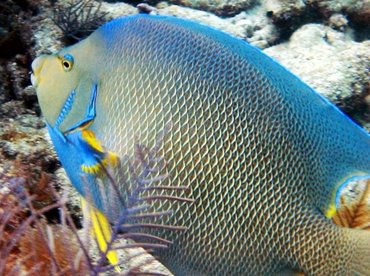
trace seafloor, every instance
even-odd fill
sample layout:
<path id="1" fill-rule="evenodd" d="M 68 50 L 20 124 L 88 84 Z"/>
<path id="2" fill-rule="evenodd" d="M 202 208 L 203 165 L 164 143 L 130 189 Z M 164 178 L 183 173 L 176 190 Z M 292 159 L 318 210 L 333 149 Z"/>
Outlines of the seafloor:
<path id="1" fill-rule="evenodd" d="M 90 12 L 73 11 L 68 0 L 2 0 L 0 6 L 0 194 L 8 192 L 9 184 L 17 181 L 36 195 L 36 203 L 42 206 L 54 201 L 46 188 L 49 182 L 59 191 L 64 189 L 73 194 L 68 181 L 49 140 L 37 101 L 35 90 L 31 86 L 29 75 L 31 62 L 39 54 L 53 52 L 84 37 L 101 23 L 115 17 L 143 12 L 182 17 L 207 24 L 241 38 L 262 49 L 267 54 L 273 57 L 334 103 L 360 125 L 370 131 L 370 2 L 366 0 L 237 0 L 175 0 L 164 2 L 150 0 L 139 9 L 135 7 L 141 1 L 106 1 L 100 2 L 91 0 L 71 1 L 76 4 L 84 3 L 86 7 L 93 6 Z M 75 221 L 79 220 L 79 201 L 72 196 L 67 205 Z M 350 187 L 344 191 L 349 199 L 356 196 L 365 186 L 364 182 L 359 185 Z M 49 212 L 48 221 L 58 221 L 56 213 Z"/>

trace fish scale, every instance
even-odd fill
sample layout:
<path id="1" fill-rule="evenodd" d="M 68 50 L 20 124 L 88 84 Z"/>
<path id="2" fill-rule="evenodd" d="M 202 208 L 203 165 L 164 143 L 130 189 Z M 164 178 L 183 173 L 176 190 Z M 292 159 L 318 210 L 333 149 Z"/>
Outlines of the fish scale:
<path id="1" fill-rule="evenodd" d="M 168 163 L 164 172 L 152 173 L 151 178 L 166 173 L 170 175 L 158 185 L 188 186 L 189 190 L 179 193 L 162 190 L 161 195 L 185 196 L 195 200 L 192 204 L 176 201 L 154 201 L 150 211 L 173 210 L 173 215 L 145 220 L 161 224 L 186 226 L 188 230 L 180 232 L 154 229 L 142 231 L 174 241 L 168 249 L 158 251 L 159 259 L 177 275 L 207 275 L 272 274 L 295 270 L 317 275 L 346 274 L 368 275 L 370 270 L 370 237 L 368 233 L 336 227 L 325 217 L 333 204 L 337 190 L 346 179 L 357 175 L 364 176 L 370 173 L 370 140 L 367 134 L 298 78 L 258 50 L 244 42 L 221 32 L 192 22 L 169 17 L 138 15 L 115 20 L 101 27 L 83 42 L 59 52 L 59 57 L 68 54 L 75 58 L 75 74 L 88 75 L 97 85 L 96 116 L 88 127 L 106 149 L 121 157 L 134 155 L 136 141 L 152 147 L 167 124 L 171 123 L 171 129 L 164 137 L 159 152 Z M 48 124 L 51 137 L 64 167 L 76 188 L 83 194 L 79 168 L 82 161 L 78 154 L 78 145 L 62 143 L 57 133 L 68 128 L 69 122 L 81 120 L 84 115 L 77 107 L 88 107 L 81 96 L 92 91 L 77 91 L 72 109 L 57 129 L 53 128 L 58 114 L 43 104 L 48 90 L 46 82 L 39 81 L 37 89 L 42 110 Z M 120 212 L 115 197 L 104 200 L 102 191 L 96 191 L 96 181 L 105 181 L 98 176 L 88 176 L 94 204 L 114 222 Z M 122 186 L 128 173 L 126 161 L 111 169 L 123 195 L 128 188 Z M 56 100 L 65 101 L 72 90 L 62 85 Z M 34 64 L 46 68 L 55 56 L 50 56 Z M 97 52 L 90 60 L 86 55 Z M 73 88 L 76 84 L 65 82 Z M 79 134 L 67 133 L 66 137 Z"/>
<path id="2" fill-rule="evenodd" d="M 225 98 L 226 105 L 220 105 L 225 108 L 221 114 L 218 114 L 216 107 L 210 112 L 211 107 L 208 102 L 200 104 L 200 100 L 207 101 L 207 99 L 196 98 L 198 107 L 190 106 L 190 110 L 195 109 L 196 119 L 205 122 L 209 121 L 212 117 L 219 118 L 221 117 L 224 126 L 226 122 L 230 127 L 230 131 L 227 133 L 229 138 L 224 139 L 230 142 L 219 145 L 220 148 L 225 147 L 225 152 L 221 152 L 222 159 L 226 159 L 224 171 L 228 169 L 230 171 L 228 179 L 222 178 L 219 182 L 215 184 L 215 188 L 211 189 L 205 185 L 209 181 L 201 181 L 204 179 L 208 179 L 213 170 L 212 165 L 208 163 L 202 162 L 201 167 L 195 170 L 202 173 L 197 174 L 198 181 L 204 184 L 205 190 L 194 190 L 194 196 L 191 192 L 189 196 L 195 199 L 196 205 L 193 210 L 188 210 L 192 213 L 197 209 L 203 207 L 202 209 L 204 216 L 197 217 L 200 222 L 200 226 L 193 229 L 191 228 L 187 231 L 188 235 L 186 236 L 193 236 L 197 238 L 191 241 L 196 245 L 201 239 L 208 234 L 210 237 L 207 243 L 203 244 L 203 251 L 208 252 L 212 252 L 212 249 L 223 253 L 227 256 L 219 256 L 215 259 L 223 260 L 218 266 L 214 265 L 215 258 L 211 253 L 207 259 L 202 259 L 201 262 L 209 267 L 213 267 L 214 271 L 209 271 L 210 274 L 215 273 L 240 273 L 244 270 L 239 261 L 248 259 L 240 252 L 234 252 L 238 254 L 229 254 L 234 250 L 227 245 L 232 243 L 233 239 L 243 233 L 243 229 L 239 229 L 240 232 L 236 233 L 233 236 L 230 229 L 235 229 L 233 219 L 238 211 L 235 207 L 235 205 L 230 205 L 233 207 L 225 208 L 225 205 L 229 207 L 229 201 L 235 200 L 235 196 L 236 190 L 227 188 L 233 187 L 237 189 L 237 185 L 233 185 L 235 181 L 235 170 L 232 170 L 233 167 L 240 167 L 240 165 L 235 166 L 234 161 L 232 158 L 233 152 L 229 150 L 238 149 L 239 144 L 237 147 L 230 145 L 235 145 L 236 142 L 234 133 L 235 129 L 234 125 L 235 121 L 241 122 L 245 118 L 237 116 L 239 114 L 233 114 L 234 109 L 240 110 L 240 107 L 233 108 L 233 105 L 237 104 L 229 98 Z M 198 157 L 195 156 L 190 159 L 195 160 L 206 160 L 210 150 L 207 145 L 207 139 L 203 143 L 198 141 L 194 144 L 199 144 L 200 150 L 195 153 L 202 155 L 200 151 L 204 151 L 204 156 Z M 243 208 L 239 212 L 238 219 L 248 217 L 249 220 L 253 221 L 254 217 L 258 215 L 257 219 L 261 221 L 267 210 L 257 210 L 256 214 L 245 216 Z M 208 124 L 208 128 L 205 124 L 201 124 L 200 131 L 198 128 L 196 131 L 198 137 L 206 137 L 212 134 L 211 131 L 213 124 Z M 265 244 L 260 245 L 263 248 L 257 248 L 256 252 L 252 250 L 251 254 L 248 256 L 251 258 L 258 252 L 260 252 L 258 258 L 264 259 L 260 262 L 265 262 L 267 257 L 263 258 L 261 257 L 266 256 L 266 250 L 265 246 L 270 243 L 268 239 Z M 222 225 L 217 220 L 224 220 L 224 227 L 220 229 L 221 234 L 219 233 L 205 233 L 211 231 L 212 231 L 211 225 Z M 183 94 L 188 94 L 186 90 L 177 94 L 174 105 L 176 110 L 173 114 L 179 114 L 178 100 L 182 98 Z M 221 93 L 217 94 L 213 91 L 206 91 L 201 94 L 207 94 L 211 96 L 217 97 L 222 101 L 225 97 Z M 258 196 L 252 200 L 260 204 L 262 198 L 261 192 L 258 190 L 253 193 Z M 169 256 L 176 254 L 180 249 L 172 246 L 172 250 L 164 253 Z M 255 231 L 256 235 L 254 240 L 258 240 L 268 236 L 266 232 L 263 236 L 261 232 Z M 176 179 L 180 174 L 174 167 L 175 173 L 171 173 L 171 175 L 174 183 L 177 183 Z M 261 97 L 256 97 L 250 101 L 259 101 L 259 105 L 249 105 L 252 106 L 256 106 L 256 113 L 258 106 L 260 105 L 265 106 L 263 101 L 261 105 Z M 189 259 L 188 263 L 199 264 L 199 260 L 196 259 L 197 253 L 191 258 Z M 256 145 L 255 159 L 257 159 L 264 147 L 262 145 L 259 150 Z M 180 77 L 176 78 L 177 77 L 165 78 L 169 80 L 173 79 L 175 83 L 183 80 L 180 73 Z M 222 192 L 222 189 L 216 187 L 222 187 L 222 182 L 227 182 L 231 185 L 223 188 L 227 190 Z M 254 174 L 259 175 L 260 164 L 255 164 L 254 169 L 258 172 L 251 172 Z M 171 163 L 171 160 L 177 160 L 182 158 L 169 157 L 165 154 L 166 159 Z M 215 148 L 215 141 L 221 141 L 214 139 L 209 139 L 211 143 L 210 147 Z M 236 163 L 243 162 L 238 155 L 234 154 Z M 170 206 L 174 209 L 175 214 L 179 211 L 175 208 L 181 208 L 181 206 Z M 220 85 L 221 87 L 225 87 L 226 81 L 226 77 Z M 176 145 L 172 146 L 171 149 L 176 147 L 183 148 L 185 144 L 181 143 L 181 147 Z M 186 214 L 181 217 L 194 217 L 193 214 Z M 193 169 L 191 165 L 187 164 L 186 168 L 191 171 Z M 175 118 L 173 121 L 174 126 L 179 125 Z M 148 95 L 152 95 L 156 92 L 146 91 Z M 121 95 L 117 95 L 117 97 L 125 97 L 123 90 Z M 245 98 L 241 97 L 243 96 L 236 94 L 237 100 L 239 95 L 241 101 Z M 225 136 L 226 133 L 222 131 L 219 137 Z M 186 121 L 181 124 L 182 127 L 190 122 Z M 214 153 L 220 153 L 220 149 L 215 149 Z M 215 216 L 215 220 L 210 219 L 211 214 Z M 229 194 L 231 199 L 222 197 Z M 235 266 L 238 270 L 234 271 L 230 269 Z M 152 80 L 160 77 L 155 76 L 150 78 Z M 218 160 L 212 164 L 214 164 L 220 165 Z M 233 209 L 234 213 L 230 213 L 228 209 Z M 169 221 L 177 225 L 178 221 Z M 176 85 L 166 84 L 173 88 Z M 231 87 L 234 91 L 238 91 L 237 88 Z M 254 273 L 265 272 L 256 270 Z M 176 162 L 176 167 L 182 166 Z M 242 243 L 248 245 L 248 240 Z M 259 87 L 263 87 L 263 83 L 260 83 Z M 183 136 L 186 134 L 182 133 L 178 136 Z M 200 200 L 199 195 L 202 195 L 202 200 Z M 108 117 L 114 117 L 115 113 Z M 230 139 L 230 136 L 234 136 L 234 139 Z M 232 237 L 230 241 L 228 241 L 228 237 Z M 170 259 L 167 263 L 173 263 Z M 214 197 L 210 196 L 209 193 L 213 194 Z M 161 233 L 155 233 L 159 235 L 164 235 Z M 224 261 L 227 265 L 222 265 Z M 202 89 L 209 90 L 206 87 Z M 219 201 L 215 200 L 217 196 Z M 249 121 L 246 125 L 251 124 Z M 193 74 L 197 75 L 201 72 Z M 145 115 L 145 113 L 141 113 L 141 115 Z M 245 224 L 241 221 L 241 225 Z M 191 248 L 190 251 L 195 252 Z M 145 71 L 140 73 L 145 74 Z M 126 129 L 123 126 L 121 129 Z M 229 213 L 230 215 L 228 216 L 225 215 Z M 183 225 L 182 220 L 180 225 Z M 141 93 L 146 92 L 142 90 Z M 260 134 L 264 133 L 262 130 Z M 206 198 L 210 200 L 203 200 Z M 221 196 L 216 195 L 219 193 Z M 227 262 L 228 257 L 230 260 Z M 149 87 L 152 85 L 146 85 Z M 136 102 L 132 104 L 138 104 Z M 263 110 L 259 112 L 263 113 Z M 255 121 L 255 118 L 251 119 Z M 152 137 L 156 137 L 153 134 Z M 209 94 L 212 93 L 217 95 Z M 138 81 L 140 82 L 140 77 Z M 225 154 L 227 152 L 230 154 Z M 261 204 L 266 206 L 266 204 Z M 195 169 L 196 165 L 194 165 Z"/>

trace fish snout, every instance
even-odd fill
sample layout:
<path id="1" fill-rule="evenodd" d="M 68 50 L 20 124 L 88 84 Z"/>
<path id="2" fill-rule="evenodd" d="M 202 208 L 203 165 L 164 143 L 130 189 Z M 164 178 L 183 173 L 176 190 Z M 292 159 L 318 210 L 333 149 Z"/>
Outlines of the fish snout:
<path id="1" fill-rule="evenodd" d="M 46 58 L 46 55 L 41 55 L 34 60 L 31 65 L 32 70 L 31 77 L 31 81 L 32 85 L 36 88 L 40 80 L 40 74 L 41 70 Z"/>

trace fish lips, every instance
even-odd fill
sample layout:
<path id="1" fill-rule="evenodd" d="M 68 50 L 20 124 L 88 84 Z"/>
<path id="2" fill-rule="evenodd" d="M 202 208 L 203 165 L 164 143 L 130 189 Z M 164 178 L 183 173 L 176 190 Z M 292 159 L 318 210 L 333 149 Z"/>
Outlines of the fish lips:
<path id="1" fill-rule="evenodd" d="M 39 76 L 43 65 L 46 59 L 47 55 L 41 55 L 34 60 L 31 65 L 32 70 L 31 77 L 31 82 L 34 87 L 37 88 L 38 84 L 39 84 L 40 80 Z"/>
<path id="2" fill-rule="evenodd" d="M 39 82 L 37 77 L 36 77 L 34 73 L 31 73 L 30 79 L 31 81 L 32 86 L 35 88 L 37 88 L 38 84 L 38 82 Z"/>

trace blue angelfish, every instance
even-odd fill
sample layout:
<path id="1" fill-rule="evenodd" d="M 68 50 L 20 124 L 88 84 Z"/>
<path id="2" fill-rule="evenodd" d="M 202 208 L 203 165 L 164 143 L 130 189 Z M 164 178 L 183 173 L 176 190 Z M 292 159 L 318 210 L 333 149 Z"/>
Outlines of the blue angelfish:
<path id="1" fill-rule="evenodd" d="M 135 15 L 114 20 L 104 25 L 78 44 L 61 50 L 55 54 L 39 56 L 33 63 L 33 82 L 56 151 L 72 183 L 83 196 L 91 198 L 91 204 L 112 223 L 118 218 L 117 198 L 106 196 L 99 185 L 108 186 L 106 176 L 101 173 L 102 165 L 108 168 L 119 185 L 123 185 L 126 170 L 120 159 L 134 154 L 136 141 L 151 146 L 169 121 L 172 126 L 159 150 L 167 162 L 166 172 L 169 176 L 158 185 L 188 186 L 190 190 L 182 192 L 195 201 L 191 204 L 175 201 L 160 203 L 153 202 L 153 210 L 160 212 L 169 208 L 174 211 L 171 215 L 148 219 L 152 223 L 188 226 L 187 231 L 168 231 L 164 229 L 142 229 L 146 233 L 163 237 L 173 242 L 168 249 L 157 252 L 161 261 L 177 275 L 270 275 L 291 270 L 317 275 L 370 275 L 370 232 L 337 227 L 329 219 L 335 211 L 339 191 L 352 177 L 366 177 L 370 175 L 370 139 L 367 133 L 297 77 L 259 50 L 243 41 L 215 29 L 185 20 L 165 16 Z M 126 187 L 120 187 L 123 195 Z"/>

